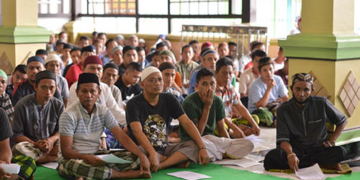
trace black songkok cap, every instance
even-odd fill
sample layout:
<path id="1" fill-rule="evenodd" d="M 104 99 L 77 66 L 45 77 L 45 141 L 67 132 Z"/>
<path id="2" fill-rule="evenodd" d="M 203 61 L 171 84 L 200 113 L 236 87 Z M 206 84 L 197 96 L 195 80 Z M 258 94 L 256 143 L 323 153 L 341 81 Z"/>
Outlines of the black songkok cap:
<path id="1" fill-rule="evenodd" d="M 72 49 L 72 45 L 70 44 L 64 44 L 63 49 Z"/>
<path id="2" fill-rule="evenodd" d="M 84 52 L 95 52 L 95 48 L 91 45 L 84 47 L 81 49 L 81 54 Z"/>
<path id="3" fill-rule="evenodd" d="M 113 63 L 108 63 L 104 66 L 103 71 L 104 73 L 106 69 L 109 68 L 113 68 L 117 70 L 119 70 L 119 69 L 117 65 Z"/>
<path id="4" fill-rule="evenodd" d="M 99 81 L 99 77 L 95 74 L 91 73 L 83 73 L 79 75 L 78 83 L 77 84 L 77 88 L 78 88 L 80 84 L 89 83 L 95 83 L 99 85 L 100 85 Z"/>
<path id="5" fill-rule="evenodd" d="M 56 84 L 56 75 L 55 73 L 51 71 L 46 70 L 44 71 L 40 71 L 40 72 L 36 74 L 36 84 L 37 84 L 41 81 L 39 80 L 46 79 L 53 79 L 55 82 Z"/>

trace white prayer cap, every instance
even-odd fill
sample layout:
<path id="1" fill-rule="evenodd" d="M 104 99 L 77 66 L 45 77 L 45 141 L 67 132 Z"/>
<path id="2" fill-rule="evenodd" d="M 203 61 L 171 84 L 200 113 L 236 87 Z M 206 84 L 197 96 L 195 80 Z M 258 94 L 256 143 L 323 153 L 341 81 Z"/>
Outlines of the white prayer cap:
<path id="1" fill-rule="evenodd" d="M 150 66 L 146 68 L 142 71 L 141 76 L 141 82 L 145 80 L 147 77 L 153 73 L 157 73 L 156 72 L 160 73 L 161 76 L 161 72 L 158 68 L 151 66 Z"/>

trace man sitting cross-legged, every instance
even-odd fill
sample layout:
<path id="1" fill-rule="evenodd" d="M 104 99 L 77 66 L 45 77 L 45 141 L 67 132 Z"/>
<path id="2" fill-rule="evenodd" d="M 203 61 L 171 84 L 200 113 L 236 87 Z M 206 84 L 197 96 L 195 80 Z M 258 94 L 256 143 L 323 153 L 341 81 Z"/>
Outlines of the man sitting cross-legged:
<path id="1" fill-rule="evenodd" d="M 58 142 L 58 121 L 63 110 L 64 106 L 61 100 L 54 97 L 53 96 L 57 87 L 56 84 L 56 74 L 50 71 L 42 71 L 36 74 L 35 87 L 35 93 L 26 96 L 19 101 L 15 107 L 13 119 L 13 129 L 14 135 L 12 137 L 17 144 L 13 148 L 13 153 L 15 156 L 20 155 L 25 155 L 34 159 L 38 164 L 50 162 L 56 160 L 58 151 L 57 140 Z"/>
<path id="2" fill-rule="evenodd" d="M 90 73 L 84 73 L 79 75 L 76 91 L 79 101 L 72 105 L 61 115 L 59 128 L 60 138 L 60 149 L 58 162 L 59 164 L 58 173 L 65 178 L 90 179 L 105 179 L 128 178 L 137 178 L 139 177 L 148 178 L 152 177 L 149 170 L 149 162 L 147 158 L 119 126 L 113 115 L 106 106 L 96 103 L 99 96 L 102 92 L 100 88 L 99 79 L 97 75 Z M 119 142 L 130 152 L 120 152 L 113 154 L 131 162 L 124 164 L 107 164 L 102 160 L 94 155 L 99 149 L 100 143 L 100 139 L 105 127 L 111 131 Z M 140 162 L 140 171 L 138 169 Z"/>
<path id="3" fill-rule="evenodd" d="M 233 67 L 233 63 L 231 59 L 225 57 L 219 59 L 216 64 L 216 91 L 215 89 L 216 94 L 222 99 L 226 115 L 225 122 L 231 131 L 229 131 L 230 135 L 235 138 L 240 138 L 251 134 L 260 135 L 260 129 L 257 124 L 248 111 L 241 102 L 238 94 L 235 89 L 230 83 L 232 77 Z M 236 111 L 238 115 L 244 119 L 234 121 L 234 123 L 230 120 L 234 114 L 237 114 L 232 111 Z M 252 127 L 251 129 L 236 122 L 240 122 L 243 120 Z M 242 130 L 244 133 L 243 135 Z"/>
<path id="4" fill-rule="evenodd" d="M 272 150 L 265 156 L 264 165 L 265 170 L 276 169 L 289 169 L 296 170 L 310 166 L 316 163 L 325 168 L 341 170 L 339 162 L 345 160 L 346 156 L 346 150 L 340 146 L 335 146 L 335 142 L 342 132 L 347 123 L 347 119 L 330 101 L 323 97 L 311 96 L 313 89 L 313 79 L 310 74 L 302 73 L 294 74 L 291 89 L 293 94 L 293 98 L 282 104 L 277 110 L 277 145 L 277 149 Z M 327 141 L 327 122 L 337 125 L 335 131 L 331 138 Z"/>
<path id="5" fill-rule="evenodd" d="M 189 160 L 196 162 L 199 160 L 200 164 L 206 164 L 210 161 L 204 144 L 195 126 L 186 115 L 178 102 L 174 96 L 168 93 L 163 93 L 163 80 L 160 70 L 154 67 L 147 67 L 142 73 L 140 83 L 144 92 L 128 101 L 127 108 L 126 118 L 129 129 L 129 135 L 140 144 L 148 154 L 152 172 L 178 164 L 187 167 Z M 172 119 L 178 119 L 184 130 L 189 133 L 189 141 L 177 144 L 168 144 L 168 133 L 170 125 Z"/>
<path id="6" fill-rule="evenodd" d="M 196 79 L 197 83 L 196 84 L 197 91 L 187 96 L 182 104 L 185 112 L 194 123 L 205 141 L 209 141 L 206 144 L 211 153 L 210 156 L 213 161 L 218 159 L 221 160 L 224 154 L 225 155 L 231 158 L 240 158 L 246 155 L 252 151 L 254 147 L 251 141 L 244 139 L 230 139 L 228 133 L 225 128 L 225 112 L 222 99 L 215 94 L 216 82 L 215 75 L 213 71 L 207 68 L 204 68 L 197 72 Z M 189 140 L 188 133 L 180 126 L 180 135 L 181 141 L 185 141 Z M 218 131 L 219 137 L 214 136 L 215 127 Z"/>

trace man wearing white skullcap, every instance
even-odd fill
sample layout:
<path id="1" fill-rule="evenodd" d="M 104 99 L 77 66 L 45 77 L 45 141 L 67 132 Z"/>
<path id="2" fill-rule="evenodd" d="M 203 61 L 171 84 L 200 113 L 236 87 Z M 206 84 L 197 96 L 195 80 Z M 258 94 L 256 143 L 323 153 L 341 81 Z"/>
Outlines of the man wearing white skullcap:
<path id="1" fill-rule="evenodd" d="M 169 167 L 174 165 L 181 164 L 186 167 L 188 166 L 190 161 L 202 164 L 206 164 L 209 162 L 209 158 L 206 147 L 201 138 L 199 133 L 194 125 L 184 112 L 177 100 L 174 96 L 168 93 L 162 93 L 163 89 L 163 80 L 160 70 L 154 67 L 148 67 L 141 73 L 141 80 L 140 84 L 144 92 L 128 101 L 127 108 L 126 118 L 129 130 L 129 135 L 137 144 L 141 146 L 148 155 L 152 172 Z M 168 144 L 168 132 L 170 125 L 172 119 L 178 119 L 181 125 L 190 136 L 192 140 L 176 144 Z"/>

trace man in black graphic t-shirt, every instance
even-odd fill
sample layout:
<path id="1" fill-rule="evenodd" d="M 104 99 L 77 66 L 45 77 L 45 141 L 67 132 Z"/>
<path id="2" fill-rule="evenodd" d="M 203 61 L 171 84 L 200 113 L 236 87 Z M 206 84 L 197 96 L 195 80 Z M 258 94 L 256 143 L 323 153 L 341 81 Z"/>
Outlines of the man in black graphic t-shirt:
<path id="1" fill-rule="evenodd" d="M 170 94 L 165 93 L 161 93 L 163 89 L 163 82 L 161 73 L 156 67 L 148 67 L 142 72 L 141 79 L 141 85 L 144 92 L 128 101 L 127 108 L 126 118 L 129 130 L 130 137 L 148 153 L 152 172 L 172 166 L 177 164 L 188 165 L 189 160 L 196 162 L 199 160 L 200 164 L 206 164 L 210 161 L 204 144 L 201 139 L 200 135 L 191 121 L 184 112 L 175 97 Z M 168 129 L 172 119 L 177 119 L 193 140 L 173 145 L 174 144 L 168 145 Z"/>

